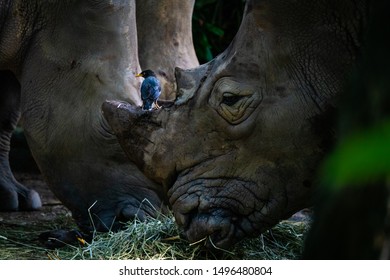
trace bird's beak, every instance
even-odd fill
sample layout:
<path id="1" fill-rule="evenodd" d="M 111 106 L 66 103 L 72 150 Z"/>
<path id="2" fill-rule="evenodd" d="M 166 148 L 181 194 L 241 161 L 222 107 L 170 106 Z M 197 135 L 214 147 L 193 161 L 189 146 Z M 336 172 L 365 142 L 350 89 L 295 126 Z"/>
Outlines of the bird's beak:
<path id="1" fill-rule="evenodd" d="M 140 73 L 135 76 L 136 77 L 143 77 L 141 73 Z"/>
<path id="2" fill-rule="evenodd" d="M 79 237 L 76 237 L 78 241 L 79 241 L 81 245 L 85 245 L 86 243 L 86 242 L 83 238 Z"/>

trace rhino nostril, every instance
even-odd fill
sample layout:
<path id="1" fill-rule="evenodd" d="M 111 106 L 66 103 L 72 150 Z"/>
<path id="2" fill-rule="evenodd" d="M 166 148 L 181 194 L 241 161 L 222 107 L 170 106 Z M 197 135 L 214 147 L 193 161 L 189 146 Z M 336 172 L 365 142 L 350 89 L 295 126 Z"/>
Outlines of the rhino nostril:
<path id="1" fill-rule="evenodd" d="M 188 214 L 184 214 L 176 212 L 174 216 L 175 216 L 175 220 L 178 225 L 184 228 L 187 228 L 190 222 L 190 216 L 189 218 Z"/>
<path id="2" fill-rule="evenodd" d="M 202 241 L 206 241 L 205 246 L 211 248 L 224 247 L 231 243 L 234 233 L 234 229 L 235 227 L 230 218 L 218 215 L 215 212 L 206 214 L 204 213 L 201 214 L 196 211 L 183 215 L 178 215 L 178 218 L 183 225 L 185 224 L 184 228 L 184 232 L 187 239 L 191 242 L 197 243 Z"/>

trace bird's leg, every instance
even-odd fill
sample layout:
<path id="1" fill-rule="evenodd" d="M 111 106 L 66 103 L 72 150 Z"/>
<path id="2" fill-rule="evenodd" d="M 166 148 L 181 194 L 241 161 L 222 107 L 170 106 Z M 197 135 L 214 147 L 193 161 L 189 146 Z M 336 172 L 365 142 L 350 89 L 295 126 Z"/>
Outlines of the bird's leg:
<path id="1" fill-rule="evenodd" d="M 162 107 L 158 105 L 157 100 L 154 101 L 154 102 L 156 109 L 160 109 Z"/>

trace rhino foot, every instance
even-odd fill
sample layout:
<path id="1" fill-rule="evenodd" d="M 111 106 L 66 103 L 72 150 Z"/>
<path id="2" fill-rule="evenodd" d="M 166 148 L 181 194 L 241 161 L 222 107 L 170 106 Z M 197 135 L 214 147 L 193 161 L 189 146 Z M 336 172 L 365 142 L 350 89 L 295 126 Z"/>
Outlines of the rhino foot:
<path id="1" fill-rule="evenodd" d="M 37 210 L 42 207 L 42 203 L 39 194 L 35 191 L 27 188 L 21 184 L 17 182 L 14 178 L 9 178 L 5 177 L 0 179 L 0 211 L 5 211 L 28 210 Z"/>

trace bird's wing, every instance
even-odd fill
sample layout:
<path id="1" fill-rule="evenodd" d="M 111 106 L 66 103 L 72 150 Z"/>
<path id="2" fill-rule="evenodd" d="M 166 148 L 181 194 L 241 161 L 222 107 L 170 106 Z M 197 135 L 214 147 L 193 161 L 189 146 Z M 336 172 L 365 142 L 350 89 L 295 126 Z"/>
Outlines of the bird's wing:
<path id="1" fill-rule="evenodd" d="M 148 99 L 152 99 L 153 100 L 158 98 L 161 93 L 161 89 L 159 81 L 156 78 L 152 77 L 144 80 L 141 87 L 141 98 L 144 100 Z"/>
<path id="2" fill-rule="evenodd" d="M 152 77 L 154 81 L 154 100 L 157 100 L 161 93 L 161 87 L 160 82 L 156 77 Z"/>

